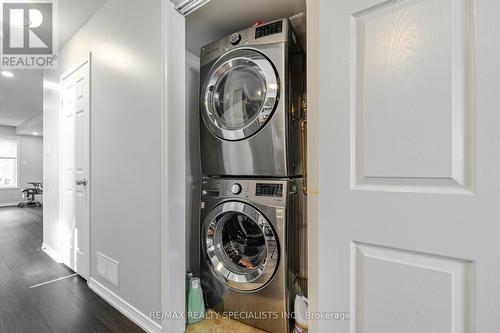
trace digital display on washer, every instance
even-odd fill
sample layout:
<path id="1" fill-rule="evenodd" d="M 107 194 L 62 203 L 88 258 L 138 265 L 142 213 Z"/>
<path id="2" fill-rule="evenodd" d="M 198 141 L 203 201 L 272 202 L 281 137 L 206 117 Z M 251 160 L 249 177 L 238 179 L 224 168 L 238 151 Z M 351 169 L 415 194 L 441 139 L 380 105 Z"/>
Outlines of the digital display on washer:
<path id="1" fill-rule="evenodd" d="M 256 196 L 278 197 L 282 197 L 283 193 L 283 184 L 269 184 L 257 183 L 256 186 Z"/>
<path id="2" fill-rule="evenodd" d="M 255 39 L 256 39 L 270 35 L 274 34 L 281 33 L 283 28 L 283 21 L 275 21 L 277 22 L 270 23 L 262 26 L 256 27 L 255 32 Z"/>

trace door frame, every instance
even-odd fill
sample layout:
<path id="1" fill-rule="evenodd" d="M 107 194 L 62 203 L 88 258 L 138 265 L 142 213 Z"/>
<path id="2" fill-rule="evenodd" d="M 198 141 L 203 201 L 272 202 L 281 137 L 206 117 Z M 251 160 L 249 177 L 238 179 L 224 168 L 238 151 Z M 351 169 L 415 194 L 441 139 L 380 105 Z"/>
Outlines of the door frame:
<path id="1" fill-rule="evenodd" d="M 90 51 L 88 55 L 76 62 L 60 76 L 59 86 L 63 88 L 63 80 L 72 74 L 84 65 L 88 64 L 89 92 L 89 143 L 89 158 L 88 165 L 89 165 L 87 182 L 88 200 L 87 210 L 88 222 L 88 236 L 86 240 L 86 244 L 88 253 L 88 261 L 84 263 L 88 274 L 87 280 L 90 281 L 91 275 L 91 240 L 90 242 L 91 235 L 91 188 L 91 154 L 92 148 L 91 141 L 91 131 L 92 115 L 91 111 L 92 107 L 92 99 L 91 95 L 92 87 L 92 69 L 92 54 Z M 59 97 L 59 160 L 59 199 L 59 229 L 60 230 L 63 207 L 62 197 L 63 189 L 63 173 L 62 169 L 63 163 L 63 142 L 62 138 L 63 134 L 62 118 L 62 105 L 63 97 L 60 90 Z M 61 262 L 72 269 L 71 262 L 67 262 L 67 257 L 59 253 L 59 258 Z M 60 245 L 61 232 L 58 231 L 58 248 Z"/>
<path id="2" fill-rule="evenodd" d="M 189 192 L 187 188 L 186 160 L 187 156 L 185 86 L 186 78 L 185 17 L 175 10 L 175 0 L 162 0 L 161 21 L 162 37 L 161 41 L 163 82 L 162 87 L 162 126 L 161 131 L 162 143 L 161 216 L 161 260 L 160 264 L 161 276 L 161 289 L 160 301 L 162 313 L 185 313 L 186 309 L 185 293 L 186 275 L 186 241 L 187 197 Z M 167 318 L 162 315 L 161 332 L 176 333 L 186 332 L 186 318 L 182 316 Z"/>
<path id="3" fill-rule="evenodd" d="M 307 203 L 307 240 L 308 246 L 307 250 L 308 254 L 308 311 L 312 313 L 319 313 L 319 298 L 320 294 L 319 287 L 319 245 L 317 241 L 320 235 L 319 202 L 319 157 L 318 153 L 319 137 L 319 89 L 320 85 L 319 78 L 319 10 L 319 0 L 306 0 L 306 14 L 307 66 L 307 104 L 308 108 L 307 117 L 307 182 L 308 186 Z M 318 322 L 314 320 L 309 320 L 309 332 L 314 333 L 319 331 L 319 327 Z"/>

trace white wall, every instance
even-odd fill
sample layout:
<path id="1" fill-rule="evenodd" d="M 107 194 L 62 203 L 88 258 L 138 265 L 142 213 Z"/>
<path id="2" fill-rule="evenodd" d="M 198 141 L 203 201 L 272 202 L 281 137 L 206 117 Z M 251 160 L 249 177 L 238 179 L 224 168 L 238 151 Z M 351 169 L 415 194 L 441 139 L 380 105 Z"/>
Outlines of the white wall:
<path id="1" fill-rule="evenodd" d="M 50 87 L 59 80 L 60 74 L 92 52 L 91 87 L 91 205 L 90 245 L 91 277 L 146 315 L 151 311 L 160 311 L 160 291 L 162 151 L 162 82 L 161 1 L 109 0 L 65 46 L 59 54 L 59 70 L 45 73 L 44 105 L 45 143 L 51 154 L 43 159 L 47 170 L 43 178 L 47 184 L 46 208 L 44 215 L 44 243 L 57 250 L 58 196 L 58 153 L 59 137 L 58 92 Z M 96 255 L 98 251 L 120 262 L 120 284 L 119 288 L 108 283 L 96 275 Z"/>
<path id="2" fill-rule="evenodd" d="M 59 93 L 57 89 L 57 85 L 59 80 L 57 71 L 44 72 L 43 105 L 43 129 L 44 133 L 43 152 L 43 182 L 44 188 L 43 229 L 43 242 L 54 250 L 58 249 L 59 242 L 58 238 L 59 206 L 59 141 Z"/>
<path id="3" fill-rule="evenodd" d="M 36 136 L 32 136 L 16 135 L 16 127 L 6 126 L 0 126 L 0 136 L 17 137 L 19 141 L 18 150 L 19 157 L 18 162 L 18 188 L 10 189 L 0 189 L 0 206 L 5 205 L 16 204 L 23 200 L 22 193 L 23 188 L 30 187 L 25 183 L 28 181 L 42 181 L 42 174 L 43 170 L 42 163 L 42 137 Z M 37 195 L 37 200 L 42 201 L 42 197 Z"/>

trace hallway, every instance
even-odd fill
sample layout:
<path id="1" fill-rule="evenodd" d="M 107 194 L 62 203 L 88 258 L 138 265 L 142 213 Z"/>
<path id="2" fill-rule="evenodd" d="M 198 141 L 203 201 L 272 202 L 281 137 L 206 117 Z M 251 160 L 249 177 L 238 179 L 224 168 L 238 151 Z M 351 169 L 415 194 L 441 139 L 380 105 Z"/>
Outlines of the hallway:
<path id="1" fill-rule="evenodd" d="M 0 332 L 21 333 L 41 332 L 45 333 L 110 332 L 144 332 L 140 328 L 128 319 L 88 288 L 86 282 L 78 276 L 74 276 L 50 283 L 37 286 L 38 284 L 74 274 L 66 266 L 57 264 L 40 249 L 42 242 L 42 208 L 26 208 L 8 207 L 0 209 Z"/>

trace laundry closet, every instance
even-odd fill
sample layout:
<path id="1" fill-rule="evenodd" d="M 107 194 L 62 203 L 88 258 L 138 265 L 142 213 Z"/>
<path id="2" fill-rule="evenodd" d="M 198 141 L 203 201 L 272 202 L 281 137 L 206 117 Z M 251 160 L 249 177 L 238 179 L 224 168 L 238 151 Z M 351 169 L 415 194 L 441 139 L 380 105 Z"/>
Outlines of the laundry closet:
<path id="1" fill-rule="evenodd" d="M 241 322 L 275 333 L 289 331 L 295 323 L 290 319 L 295 295 L 307 294 L 307 229 L 306 212 L 307 198 L 306 123 L 307 119 L 306 44 L 305 0 L 272 1 L 212 0 L 185 16 L 186 168 L 187 175 L 186 194 L 186 270 L 200 280 L 206 307 L 215 311 L 250 313 L 249 318 L 239 318 Z M 272 313 L 273 317 L 265 319 L 255 317 L 264 312 Z M 190 11 L 181 5 L 177 11 Z"/>

